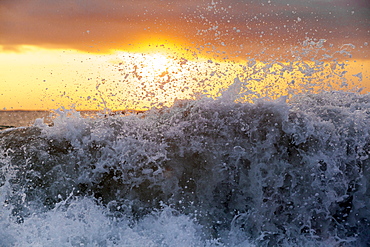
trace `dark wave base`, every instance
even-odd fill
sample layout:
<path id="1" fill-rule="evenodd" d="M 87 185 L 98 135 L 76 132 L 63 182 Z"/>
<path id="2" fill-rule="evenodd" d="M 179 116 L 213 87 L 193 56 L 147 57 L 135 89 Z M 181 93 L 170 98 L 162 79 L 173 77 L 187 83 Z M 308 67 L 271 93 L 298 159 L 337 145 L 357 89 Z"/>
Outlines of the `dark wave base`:
<path id="1" fill-rule="evenodd" d="M 282 100 L 272 102 L 260 101 L 253 104 L 228 103 L 221 101 L 207 100 L 178 102 L 174 107 L 151 111 L 137 115 L 118 116 L 96 119 L 80 118 L 77 113 L 62 115 L 55 119 L 53 126 L 44 125 L 40 121 L 31 127 L 0 132 L 1 151 L 0 162 L 0 185 L 7 188 L 3 203 L 11 207 L 13 220 L 21 224 L 30 215 L 52 210 L 62 202 L 65 208 L 69 205 L 67 198 L 93 197 L 96 203 L 107 208 L 109 217 L 130 219 L 134 222 L 167 205 L 178 213 L 190 216 L 202 227 L 202 236 L 206 239 L 218 239 L 226 245 L 233 246 L 248 241 L 259 246 L 295 245 L 309 242 L 314 246 L 370 246 L 370 96 L 345 93 L 325 93 L 317 95 L 308 95 L 297 97 L 288 103 Z"/>
<path id="2" fill-rule="evenodd" d="M 14 126 L 0 125 L 0 130 L 11 128 L 12 128 L 16 127 Z"/>

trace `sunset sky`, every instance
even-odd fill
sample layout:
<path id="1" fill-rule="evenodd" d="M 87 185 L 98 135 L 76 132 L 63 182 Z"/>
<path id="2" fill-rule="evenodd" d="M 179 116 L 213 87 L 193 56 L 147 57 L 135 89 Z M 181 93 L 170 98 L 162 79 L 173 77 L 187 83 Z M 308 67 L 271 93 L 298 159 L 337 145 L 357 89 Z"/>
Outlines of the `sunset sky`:
<path id="1" fill-rule="evenodd" d="M 327 60 L 333 70 L 333 61 L 346 61 L 348 82 L 364 88 L 363 92 L 370 91 L 370 0 L 362 0 L 194 0 L 163 1 L 159 0 L 15 0 L 0 0 L 0 109 L 21 109 L 28 110 L 57 108 L 63 106 L 70 107 L 73 103 L 77 109 L 100 109 L 104 106 L 113 109 L 152 107 L 165 102 L 172 102 L 177 98 L 186 98 L 195 91 L 213 94 L 221 87 L 233 81 L 238 69 L 252 60 L 260 61 L 289 62 L 300 56 L 304 60 L 331 55 Z M 217 80 L 208 79 L 216 73 L 220 75 Z"/>

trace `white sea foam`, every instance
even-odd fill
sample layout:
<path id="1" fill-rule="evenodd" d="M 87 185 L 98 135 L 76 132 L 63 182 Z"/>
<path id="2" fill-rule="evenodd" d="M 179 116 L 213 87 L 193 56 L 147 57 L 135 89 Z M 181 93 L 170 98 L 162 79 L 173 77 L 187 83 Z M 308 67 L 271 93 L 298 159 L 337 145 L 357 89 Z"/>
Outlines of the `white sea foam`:
<path id="1" fill-rule="evenodd" d="M 7 219 L 1 219 L 0 225 L 2 229 L 0 244 L 2 246 L 185 246 L 217 246 L 217 241 L 210 241 L 202 239 L 201 234 L 201 226 L 195 223 L 190 217 L 180 214 L 176 214 L 175 211 L 168 207 L 156 212 L 151 213 L 135 223 L 123 218 L 116 218 L 107 216 L 105 208 L 98 206 L 94 200 L 86 198 L 78 200 L 72 200 L 67 208 L 56 207 L 56 209 L 40 214 L 34 214 L 26 218 L 22 224 L 15 224 Z"/>
<path id="2" fill-rule="evenodd" d="M 204 99 L 178 102 L 172 107 L 139 114 L 86 118 L 73 111 L 61 110 L 51 126 L 37 120 L 34 126 L 0 132 L 1 195 L 0 236 L 1 246 L 251 246 L 300 246 L 366 246 L 370 242 L 369 229 L 370 206 L 369 185 L 370 177 L 369 162 L 370 142 L 369 113 L 370 96 L 353 93 L 327 92 L 319 94 L 308 94 L 297 96 L 287 102 L 285 97 L 275 101 L 258 100 L 254 103 L 235 103 L 231 100 Z"/>

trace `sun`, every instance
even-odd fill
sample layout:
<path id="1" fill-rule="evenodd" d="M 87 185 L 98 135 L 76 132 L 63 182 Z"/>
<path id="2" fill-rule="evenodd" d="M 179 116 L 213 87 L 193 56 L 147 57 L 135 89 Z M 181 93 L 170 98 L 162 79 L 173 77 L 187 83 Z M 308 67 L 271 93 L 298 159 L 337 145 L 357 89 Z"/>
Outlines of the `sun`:
<path id="1" fill-rule="evenodd" d="M 192 92 L 191 79 L 189 79 L 194 77 L 192 69 L 195 65 L 195 62 L 189 61 L 182 57 L 177 56 L 173 53 L 161 51 L 141 52 L 134 52 L 123 51 L 114 53 L 110 62 L 111 73 L 114 74 L 108 79 L 98 85 L 98 89 L 107 104 L 109 108 L 122 109 L 126 108 L 144 110 L 156 106 L 169 106 L 177 99 L 189 98 Z"/>
<path id="2" fill-rule="evenodd" d="M 126 52 L 122 52 L 117 54 L 117 58 L 114 62 L 119 70 L 124 72 L 121 74 L 124 76 L 128 76 L 128 74 L 141 81 L 146 81 L 147 83 L 155 81 L 162 80 L 169 77 L 176 78 L 179 73 L 183 70 L 184 58 L 178 58 L 170 54 L 160 53 L 159 52 L 153 53 L 140 53 Z"/>
<path id="3" fill-rule="evenodd" d="M 169 74 L 169 70 L 173 70 L 176 69 L 177 65 L 174 60 L 165 55 L 158 53 L 154 53 L 156 54 L 148 54 L 143 57 L 143 61 L 141 71 L 142 69 L 142 74 L 146 76 L 147 77 L 163 77 Z"/>

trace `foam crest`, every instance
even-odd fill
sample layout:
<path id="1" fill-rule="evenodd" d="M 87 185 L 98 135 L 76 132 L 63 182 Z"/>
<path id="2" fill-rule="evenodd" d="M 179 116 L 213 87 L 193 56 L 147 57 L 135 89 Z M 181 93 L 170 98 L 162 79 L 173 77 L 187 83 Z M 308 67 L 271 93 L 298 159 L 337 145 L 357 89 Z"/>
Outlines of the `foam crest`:
<path id="1" fill-rule="evenodd" d="M 121 218 L 117 219 L 108 215 L 106 209 L 101 206 L 97 205 L 94 199 L 84 198 L 79 200 L 73 199 L 69 200 L 67 207 L 65 204 L 45 213 L 30 216 L 21 224 L 6 224 L 6 221 L 1 220 L 0 223 L 2 228 L 0 244 L 3 246 L 49 246 L 53 245 L 60 246 L 216 246 L 217 241 L 207 241 L 202 239 L 199 233 L 201 226 L 197 224 L 189 217 L 178 213 L 170 208 L 166 207 L 163 210 L 151 213 L 139 221 L 134 223 L 127 219 Z"/>
<path id="2" fill-rule="evenodd" d="M 358 246 L 369 244 L 369 173 L 369 95 L 339 92 L 299 95 L 291 99 L 283 98 L 273 101 L 259 99 L 252 103 L 236 103 L 226 98 L 216 100 L 205 98 L 194 101 L 179 101 L 173 106 L 130 115 L 103 115 L 87 119 L 72 111 L 62 110 L 51 125 L 45 125 L 39 120 L 31 127 L 1 132 L 1 200 L 3 211 L 1 223 L 7 231 L 4 245 L 32 243 L 67 243 L 73 246 L 80 244 L 101 246 L 140 245 L 146 246 L 242 246 L 254 244 L 258 246 L 295 245 L 319 246 L 330 245 Z M 16 233 L 25 230 L 24 236 Z"/>

